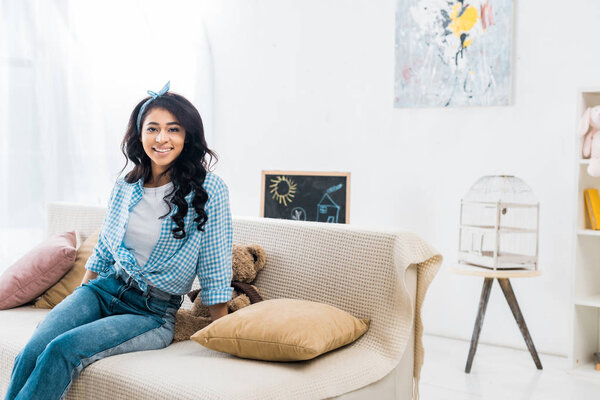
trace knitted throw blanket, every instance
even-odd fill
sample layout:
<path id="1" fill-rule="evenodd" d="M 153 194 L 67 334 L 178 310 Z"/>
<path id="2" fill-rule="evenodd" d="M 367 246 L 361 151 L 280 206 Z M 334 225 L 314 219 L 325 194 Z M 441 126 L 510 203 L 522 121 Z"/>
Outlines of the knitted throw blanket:
<path id="1" fill-rule="evenodd" d="M 311 361 L 317 371 L 308 384 L 303 380 L 305 398 L 319 398 L 337 395 L 354 390 L 383 378 L 399 363 L 411 333 L 414 332 L 415 345 L 414 364 L 414 398 L 418 397 L 418 387 L 424 356 L 422 340 L 423 330 L 421 311 L 428 287 L 441 266 L 443 257 L 418 236 L 410 232 L 387 232 L 358 229 L 350 225 L 302 222 L 264 218 L 237 218 L 234 222 L 234 243 L 245 244 L 259 243 L 267 254 L 267 263 L 253 284 L 260 288 L 263 299 L 280 298 L 295 298 L 327 303 L 342 309 L 359 318 L 371 318 L 370 328 L 362 337 L 342 352 L 322 355 Z M 411 266 L 416 268 L 417 276 L 416 304 L 412 304 L 405 286 L 404 277 L 406 270 Z"/>

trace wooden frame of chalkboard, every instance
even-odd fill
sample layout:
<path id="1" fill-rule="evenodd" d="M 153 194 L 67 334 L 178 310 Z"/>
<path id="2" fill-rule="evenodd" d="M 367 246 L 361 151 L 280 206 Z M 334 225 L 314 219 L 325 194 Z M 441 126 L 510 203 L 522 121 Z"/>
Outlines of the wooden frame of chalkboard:
<path id="1" fill-rule="evenodd" d="M 261 217 L 336 223 L 349 223 L 350 195 L 350 172 L 330 172 L 263 170 L 261 178 L 261 192 L 260 213 Z"/>

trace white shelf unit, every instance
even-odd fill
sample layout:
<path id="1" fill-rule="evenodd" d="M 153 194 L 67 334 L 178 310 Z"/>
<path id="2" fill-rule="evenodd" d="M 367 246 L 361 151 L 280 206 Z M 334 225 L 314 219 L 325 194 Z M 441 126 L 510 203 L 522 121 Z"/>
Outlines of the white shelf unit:
<path id="1" fill-rule="evenodd" d="M 591 230 L 587 217 L 583 190 L 590 188 L 596 188 L 600 190 L 600 178 L 590 176 L 587 172 L 589 160 L 581 158 L 582 138 L 574 133 L 576 140 L 575 150 L 576 154 L 575 163 L 577 190 L 576 198 L 575 239 L 573 261 L 573 302 L 572 325 L 572 345 L 571 360 L 574 373 L 580 373 L 600 378 L 600 371 L 595 370 L 594 358 L 593 354 L 600 351 L 600 231 Z M 590 90 L 580 90 L 578 94 L 578 102 L 577 127 L 580 118 L 587 107 L 600 105 L 600 88 Z"/>

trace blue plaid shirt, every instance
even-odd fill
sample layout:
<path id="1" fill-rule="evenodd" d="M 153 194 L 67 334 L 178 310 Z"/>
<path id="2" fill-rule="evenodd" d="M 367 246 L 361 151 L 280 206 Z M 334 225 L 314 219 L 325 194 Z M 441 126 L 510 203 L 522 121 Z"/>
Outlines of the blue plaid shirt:
<path id="1" fill-rule="evenodd" d="M 232 224 L 228 188 L 222 179 L 209 171 L 203 185 L 209 196 L 205 209 L 208 219 L 204 226 L 204 232 L 197 230 L 197 223 L 193 221 L 198 215 L 192 205 L 193 189 L 185 198 L 189 206 L 187 215 L 183 218 L 186 235 L 184 239 L 174 239 L 172 229 L 177 226 L 171 217 L 177 212 L 177 206 L 173 204 L 171 213 L 163 219 L 159 240 L 153 249 L 147 262 L 143 267 L 139 266 L 134 255 L 125 246 L 123 240 L 126 230 L 130 209 L 143 197 L 143 178 L 131 184 L 125 182 L 123 177 L 118 178 L 114 186 L 108 203 L 106 215 L 100 231 L 99 240 L 85 266 L 86 269 L 102 274 L 113 272 L 120 267 L 125 269 L 138 283 L 142 290 L 146 290 L 148 284 L 171 294 L 183 295 L 190 291 L 196 274 L 199 280 L 201 301 L 205 305 L 213 305 L 231 300 L 233 290 L 231 286 L 232 274 Z"/>

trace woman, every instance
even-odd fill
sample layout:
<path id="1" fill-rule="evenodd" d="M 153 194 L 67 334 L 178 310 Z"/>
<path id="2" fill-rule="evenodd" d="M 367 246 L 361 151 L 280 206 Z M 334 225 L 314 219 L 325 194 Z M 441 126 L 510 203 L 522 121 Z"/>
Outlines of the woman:
<path id="1" fill-rule="evenodd" d="M 199 278 L 202 302 L 209 306 L 213 321 L 227 314 L 226 302 L 232 298 L 231 282 L 232 226 L 227 186 L 221 178 L 210 172 L 204 156 L 217 157 L 206 145 L 201 117 L 195 107 L 182 96 L 169 92 L 168 82 L 159 93 L 148 92 L 151 96 L 141 101 L 132 112 L 121 148 L 126 158 L 125 169 L 130 159 L 136 166 L 123 178 L 117 179 L 111 194 L 98 242 L 86 264 L 86 273 L 80 286 L 50 312 L 37 328 L 26 346 L 16 357 L 6 399 L 61 399 L 65 397 L 73 381 L 86 366 L 104 357 L 135 351 L 158 349 L 168 346 L 173 338 L 175 314 L 181 305 L 184 294 L 190 290 L 195 276 Z"/>

